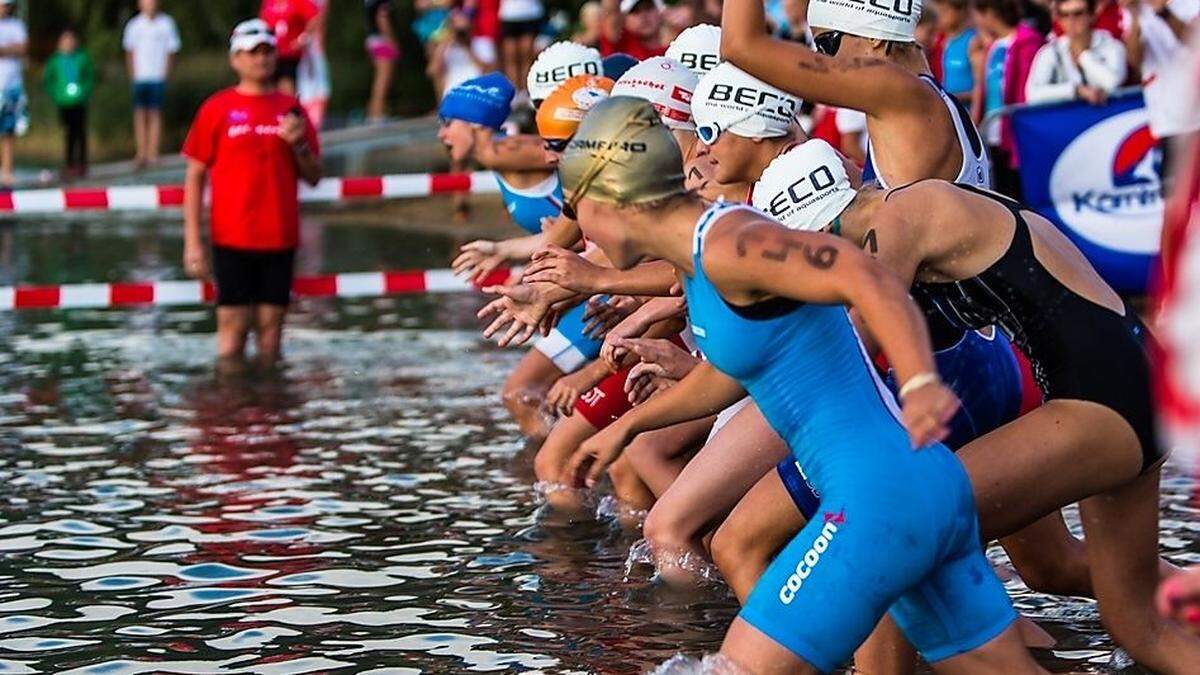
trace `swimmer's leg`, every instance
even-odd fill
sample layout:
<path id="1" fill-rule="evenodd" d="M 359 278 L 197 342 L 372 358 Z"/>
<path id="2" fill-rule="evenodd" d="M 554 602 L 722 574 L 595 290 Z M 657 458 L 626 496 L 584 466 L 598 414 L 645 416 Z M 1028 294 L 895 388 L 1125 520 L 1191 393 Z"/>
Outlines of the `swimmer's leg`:
<path id="1" fill-rule="evenodd" d="M 1165 624 L 1153 611 L 1153 590 L 1162 569 L 1157 550 L 1157 472 L 1139 476 L 1143 458 L 1138 438 L 1129 424 L 1114 411 L 1098 404 L 1075 400 L 1055 400 L 965 446 L 958 454 L 970 474 L 985 540 L 1007 536 L 1067 504 L 1086 499 L 1085 529 L 1093 589 L 1108 600 L 1100 602 L 1101 615 L 1115 640 L 1143 665 L 1164 673 L 1196 671 L 1200 668 L 1200 642 Z"/>
<path id="2" fill-rule="evenodd" d="M 1014 625 L 984 645 L 968 653 L 943 660 L 932 665 L 936 673 L 944 675 L 985 675 L 1036 674 L 1047 673 L 1034 660 L 1024 645 L 1018 628 Z"/>
<path id="3" fill-rule="evenodd" d="M 581 443 L 596 433 L 596 428 L 579 413 L 574 413 L 570 417 L 560 420 L 553 428 L 535 457 L 534 462 L 535 475 L 542 486 L 547 503 L 557 511 L 572 517 L 581 517 L 595 515 L 589 505 L 585 504 L 582 491 L 562 484 L 561 479 L 563 469 Z"/>
<path id="4" fill-rule="evenodd" d="M 1080 502 L 1080 511 L 1088 546 L 1088 557 L 1102 621 L 1114 640 L 1128 652 L 1133 659 L 1148 670 L 1169 675 L 1200 672 L 1200 639 L 1186 632 L 1177 624 L 1162 617 L 1154 608 L 1154 594 L 1160 578 L 1160 565 L 1158 555 L 1158 521 L 1159 469 L 1153 469 L 1128 485 Z"/>
<path id="5" fill-rule="evenodd" d="M 652 506 L 656 497 L 649 487 L 642 480 L 626 453 L 620 457 L 608 468 L 607 473 L 613 485 L 613 494 L 618 506 L 617 519 L 623 528 L 635 531 L 640 527 L 645 515 Z"/>
<path id="6" fill-rule="evenodd" d="M 1065 596 L 1093 597 L 1085 543 L 1071 534 L 1067 527 L 1060 511 L 1056 511 L 1031 525 L 1000 541 L 1020 577 L 1031 590 L 1042 593 Z"/>
<path id="7" fill-rule="evenodd" d="M 721 648 L 721 654 L 754 675 L 800 675 L 819 674 L 819 670 L 763 633 L 738 616 L 731 624 Z"/>
<path id="8" fill-rule="evenodd" d="M 795 505 L 777 471 L 769 470 L 738 503 L 713 536 L 711 545 L 714 562 L 740 603 L 744 604 L 754 586 L 780 550 L 803 528 L 807 521 Z"/>
<path id="9" fill-rule="evenodd" d="M 664 494 L 681 473 L 699 444 L 703 442 L 711 429 L 714 418 L 706 418 L 638 435 L 626 448 L 623 457 L 627 458 L 639 477 L 656 498 Z"/>
<path id="10" fill-rule="evenodd" d="M 216 313 L 217 329 L 218 357 L 223 360 L 230 359 L 240 359 L 244 356 L 246 344 L 253 320 L 252 309 L 250 305 L 218 306 Z"/>
<path id="11" fill-rule="evenodd" d="M 555 381 L 564 374 L 547 356 L 536 349 L 528 351 L 506 380 L 502 392 L 503 403 L 518 424 L 523 434 L 537 442 L 546 438 L 549 431 L 547 417 L 541 409 L 546 394 Z"/>
<path id="12" fill-rule="evenodd" d="M 768 425 L 756 406 L 748 405 L 736 415 L 688 464 L 651 510 L 643 531 L 655 554 L 660 577 L 687 585 L 696 581 L 695 573 L 681 568 L 677 562 L 686 557 L 701 560 L 710 558 L 703 542 L 751 487 L 788 453 L 786 445 Z"/>

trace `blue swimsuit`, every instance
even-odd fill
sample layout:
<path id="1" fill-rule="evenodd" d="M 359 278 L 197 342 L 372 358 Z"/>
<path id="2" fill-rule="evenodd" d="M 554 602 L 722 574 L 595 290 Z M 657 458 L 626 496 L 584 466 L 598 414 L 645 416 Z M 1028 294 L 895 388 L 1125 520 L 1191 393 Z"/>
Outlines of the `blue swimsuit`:
<path id="1" fill-rule="evenodd" d="M 555 330 L 537 342 L 535 348 L 549 358 L 559 370 L 566 374 L 576 371 L 586 363 L 598 357 L 603 342 L 583 335 L 585 305 L 580 304 L 564 314 Z M 563 201 L 562 187 L 557 171 L 538 185 L 531 188 L 521 189 L 510 186 L 497 171 L 495 175 L 506 207 L 516 224 L 531 234 L 541 234 L 543 218 L 556 218 L 561 212 Z"/>
<path id="2" fill-rule="evenodd" d="M 913 450 L 894 401 L 869 362 L 843 305 L 805 304 L 778 297 L 743 309 L 728 305 L 705 275 L 702 256 L 705 233 L 723 216 L 741 207 L 718 204 L 706 211 L 696 226 L 693 276 L 684 280 L 689 313 L 696 341 L 714 367 L 741 382 L 776 432 L 785 440 L 821 495 L 820 512 L 780 553 L 757 584 L 739 617 L 825 673 L 843 665 L 888 610 L 911 642 L 929 662 L 937 662 L 977 648 L 997 636 L 1017 618 L 1008 597 L 982 552 L 971 484 L 961 464 L 943 444 Z"/>

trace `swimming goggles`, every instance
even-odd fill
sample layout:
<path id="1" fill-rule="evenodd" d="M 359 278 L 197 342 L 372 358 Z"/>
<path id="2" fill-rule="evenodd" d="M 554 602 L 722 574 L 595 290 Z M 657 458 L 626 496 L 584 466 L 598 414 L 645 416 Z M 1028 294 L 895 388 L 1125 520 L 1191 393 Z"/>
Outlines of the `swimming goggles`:
<path id="1" fill-rule="evenodd" d="M 565 151 L 569 144 L 570 140 L 569 138 L 565 139 L 543 139 L 544 149 L 551 152 L 557 153 L 561 153 Z"/>
<path id="2" fill-rule="evenodd" d="M 839 51 L 844 33 L 836 30 L 832 30 L 813 36 L 813 43 L 814 47 L 817 52 L 831 57 L 836 55 Z"/>
<path id="3" fill-rule="evenodd" d="M 764 103 L 747 110 L 727 120 L 713 122 L 697 125 L 696 132 L 698 138 L 703 144 L 710 146 L 716 143 L 722 133 L 735 125 L 745 121 L 769 108 L 770 104 Z"/>

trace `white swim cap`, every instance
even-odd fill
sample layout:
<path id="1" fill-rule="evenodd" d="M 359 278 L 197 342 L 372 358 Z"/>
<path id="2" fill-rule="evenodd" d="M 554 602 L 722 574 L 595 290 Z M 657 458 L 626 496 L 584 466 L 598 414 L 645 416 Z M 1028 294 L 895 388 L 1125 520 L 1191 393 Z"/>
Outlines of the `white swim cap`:
<path id="1" fill-rule="evenodd" d="M 531 100 L 537 101 L 545 100 L 560 84 L 577 75 L 602 76 L 602 60 L 600 54 L 596 49 L 573 42 L 563 41 L 551 45 L 540 53 L 530 68 L 527 81 L 527 88 Z"/>
<path id="2" fill-rule="evenodd" d="M 692 100 L 692 115 L 701 141 L 710 145 L 721 132 L 730 132 L 745 138 L 772 138 L 790 134 L 801 100 L 754 77 L 727 61 L 701 78 Z"/>
<path id="3" fill-rule="evenodd" d="M 651 57 L 627 70 L 613 87 L 612 95 L 632 96 L 650 101 L 658 112 L 663 122 L 669 129 L 694 131 L 695 126 L 692 120 L 691 101 L 700 78 L 676 60 L 666 57 Z"/>
<path id="4" fill-rule="evenodd" d="M 685 29 L 668 46 L 665 55 L 685 65 L 699 76 L 703 76 L 717 67 L 721 63 L 720 52 L 721 28 L 710 24 L 700 24 Z"/>
<path id="5" fill-rule="evenodd" d="M 752 205 L 791 229 L 806 231 L 820 231 L 835 220 L 855 198 L 857 191 L 852 185 L 841 156 L 824 140 L 812 139 L 777 156 L 768 166 L 752 189 Z"/>
<path id="6" fill-rule="evenodd" d="M 915 30 L 922 12 L 922 0 L 897 0 L 881 3 L 858 0 L 810 0 L 807 17 L 809 26 L 839 31 L 854 36 L 900 42 L 915 42 Z"/>

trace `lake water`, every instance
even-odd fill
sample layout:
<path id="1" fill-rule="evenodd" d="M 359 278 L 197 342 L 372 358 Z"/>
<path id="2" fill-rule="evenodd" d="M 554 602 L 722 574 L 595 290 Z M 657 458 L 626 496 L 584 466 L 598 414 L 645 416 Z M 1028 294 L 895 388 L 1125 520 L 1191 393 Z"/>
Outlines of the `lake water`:
<path id="1" fill-rule="evenodd" d="M 287 362 L 275 373 L 218 374 L 214 367 L 211 311 L 199 308 L 0 313 L 0 673 L 265 673 L 644 672 L 680 650 L 695 654 L 715 649 L 737 608 L 721 587 L 686 593 L 658 587 L 641 568 L 626 578 L 625 557 L 635 538 L 605 521 L 567 527 L 542 518 L 531 485 L 531 456 L 497 399 L 498 387 L 521 353 L 493 348 L 478 338 L 477 297 L 465 296 L 301 301 L 286 336 Z M 0 284 L 180 278 L 178 223 L 90 219 L 0 226 Z M 445 267 L 454 239 L 317 219 L 306 222 L 302 273 Z M 1010 581 L 1018 606 L 1060 640 L 1057 649 L 1037 655 L 1054 672 L 1109 672 L 1114 653 L 1090 602 L 1041 597 Z M 1195 533 L 1200 527 L 1190 479 L 1174 468 L 1163 489 L 1163 548 L 1178 563 L 1200 563 Z"/>

